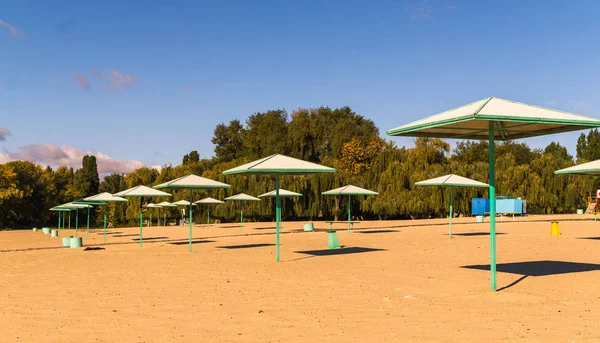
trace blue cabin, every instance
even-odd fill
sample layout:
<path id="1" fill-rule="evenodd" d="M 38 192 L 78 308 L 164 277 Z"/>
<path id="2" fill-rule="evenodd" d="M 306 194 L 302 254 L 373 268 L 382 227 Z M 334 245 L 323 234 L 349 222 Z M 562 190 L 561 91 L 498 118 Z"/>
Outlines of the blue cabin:
<path id="1" fill-rule="evenodd" d="M 527 200 L 511 196 L 497 196 L 496 199 L 496 212 L 500 214 L 509 214 L 526 215 L 526 201 Z M 480 215 L 489 214 L 490 209 L 489 198 L 472 198 L 472 215 Z"/>

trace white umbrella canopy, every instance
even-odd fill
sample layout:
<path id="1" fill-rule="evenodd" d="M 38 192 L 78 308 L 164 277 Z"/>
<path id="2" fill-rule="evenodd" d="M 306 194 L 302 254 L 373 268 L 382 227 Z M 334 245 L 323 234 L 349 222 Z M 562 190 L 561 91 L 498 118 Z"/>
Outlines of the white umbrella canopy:
<path id="1" fill-rule="evenodd" d="M 230 188 L 231 186 L 227 184 L 221 182 L 191 174 L 157 185 L 152 188 L 158 189 L 175 188 L 184 189 L 197 188 L 206 189 L 213 188 L 217 189 L 222 188 Z"/>
<path id="2" fill-rule="evenodd" d="M 496 228 L 495 169 L 495 140 L 512 140 L 591 128 L 600 127 L 600 120 L 575 114 L 493 97 L 490 97 L 431 116 L 387 131 L 387 135 L 396 136 L 489 140 L 489 177 L 490 219 L 490 257 L 491 289 L 496 291 Z"/>
<path id="3" fill-rule="evenodd" d="M 114 194 L 115 196 L 130 197 L 168 197 L 172 196 L 171 194 L 154 189 L 146 186 L 140 185 Z M 140 211 L 139 215 L 140 229 L 140 247 L 142 247 L 143 241 L 142 233 L 143 227 L 142 207 L 142 203 L 140 200 Z"/>
<path id="4" fill-rule="evenodd" d="M 190 206 L 190 202 L 185 200 L 180 200 L 172 203 L 173 205 L 182 206 Z M 194 204 L 193 202 L 192 205 Z"/>
<path id="5" fill-rule="evenodd" d="M 165 202 L 158 203 L 157 205 L 163 207 L 177 207 L 177 205 L 170 203 L 165 201 Z"/>
<path id="6" fill-rule="evenodd" d="M 195 202 L 194 203 L 195 205 L 199 205 L 203 204 L 204 205 L 218 204 L 222 204 L 225 202 L 220 200 L 209 197 L 208 197 Z M 207 227 L 210 226 L 210 206 L 207 211 Z"/>
<path id="7" fill-rule="evenodd" d="M 600 175 L 600 160 L 593 161 L 577 165 L 563 169 L 555 171 L 555 174 L 564 175 L 570 174 L 574 175 L 578 175 L 595 176 Z"/>
<path id="8" fill-rule="evenodd" d="M 195 202 L 193 203 L 196 204 L 222 204 L 225 202 L 223 201 L 209 197 L 202 199 Z"/>
<path id="9" fill-rule="evenodd" d="M 378 195 L 379 193 L 359 187 L 352 185 L 348 185 L 334 189 L 328 191 L 322 192 L 322 195 L 348 195 L 348 234 L 350 234 L 351 228 L 351 195 Z"/>
<path id="10" fill-rule="evenodd" d="M 145 186 L 141 185 L 114 194 L 114 196 L 125 197 L 168 197 L 172 196 L 171 194 L 164 192 Z"/>
<path id="11" fill-rule="evenodd" d="M 443 176 L 422 181 L 416 182 L 415 185 L 420 186 L 446 186 L 453 187 L 451 186 L 462 187 L 489 187 L 489 184 L 481 182 L 467 178 L 453 174 Z"/>
<path id="12" fill-rule="evenodd" d="M 453 207 L 453 193 L 454 187 L 489 187 L 489 184 L 483 183 L 475 180 L 452 174 L 417 182 L 414 184 L 417 186 L 445 186 L 450 187 L 450 204 L 449 231 L 449 237 L 452 237 L 452 229 Z"/>
<path id="13" fill-rule="evenodd" d="M 303 196 L 302 194 L 283 189 L 279 189 L 279 196 L 282 197 L 299 197 Z M 276 197 L 276 190 L 275 190 L 259 195 L 258 198 L 269 197 Z"/>

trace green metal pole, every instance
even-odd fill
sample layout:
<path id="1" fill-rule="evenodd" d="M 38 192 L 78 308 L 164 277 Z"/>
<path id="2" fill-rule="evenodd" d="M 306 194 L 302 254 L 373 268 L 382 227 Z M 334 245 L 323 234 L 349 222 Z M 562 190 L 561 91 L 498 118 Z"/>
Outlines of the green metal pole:
<path id="1" fill-rule="evenodd" d="M 184 210 L 182 210 L 182 219 L 181 226 L 185 225 L 184 224 Z"/>
<path id="2" fill-rule="evenodd" d="M 107 205 L 108 204 L 104 203 L 104 234 L 104 242 L 106 245 L 106 234 L 107 220 L 106 209 Z"/>
<path id="3" fill-rule="evenodd" d="M 153 226 L 152 225 L 152 209 L 148 212 L 150 212 L 149 217 L 149 227 Z"/>
<path id="4" fill-rule="evenodd" d="M 281 205 L 281 201 L 279 191 L 279 175 L 276 175 L 276 261 L 279 262 L 280 260 L 280 225 Z"/>
<path id="5" fill-rule="evenodd" d="M 76 210 L 76 237 L 78 237 L 78 216 L 79 218 L 78 213 L 78 207 Z"/>
<path id="6" fill-rule="evenodd" d="M 59 209 L 58 214 L 58 230 L 60 230 L 61 218 L 61 212 Z"/>
<path id="7" fill-rule="evenodd" d="M 141 210 L 141 205 L 140 208 L 140 212 L 139 216 L 140 220 L 140 248 L 142 247 L 142 243 L 143 239 L 142 240 L 143 220 L 143 216 Z"/>
<path id="8" fill-rule="evenodd" d="M 69 210 L 68 224 L 68 228 L 71 229 L 71 210 Z"/>
<path id="9" fill-rule="evenodd" d="M 164 219 L 163 222 L 163 226 L 167 227 L 165 226 L 167 226 L 166 223 L 166 208 L 163 212 Z"/>
<path id="10" fill-rule="evenodd" d="M 240 230 L 244 229 L 243 228 L 243 206 L 244 202 L 242 201 L 240 201 L 241 207 L 240 225 Z"/>
<path id="11" fill-rule="evenodd" d="M 90 207 L 88 207 L 87 210 L 87 221 L 86 234 L 86 238 L 88 237 L 89 233 L 90 214 Z"/>
<path id="12" fill-rule="evenodd" d="M 349 195 L 348 198 L 348 234 L 350 234 L 351 218 L 351 195 Z"/>
<path id="13" fill-rule="evenodd" d="M 494 138 L 495 140 L 494 127 L 495 123 L 491 120 L 489 123 L 489 177 L 490 215 L 490 261 L 491 283 L 491 290 L 496 291 L 496 206 L 495 183 L 495 145 Z"/>
<path id="14" fill-rule="evenodd" d="M 209 207 L 207 214 L 207 227 L 211 226 L 210 225 L 210 209 Z"/>
<path id="15" fill-rule="evenodd" d="M 189 216 L 189 223 L 190 221 L 189 228 L 189 252 L 192 252 L 192 240 L 193 220 L 193 213 L 192 209 L 193 203 L 193 189 L 190 189 L 190 197 Z"/>
<path id="16" fill-rule="evenodd" d="M 450 187 L 450 210 L 449 229 L 449 236 L 451 239 L 452 235 L 452 228 L 453 210 L 453 193 L 454 187 Z"/>

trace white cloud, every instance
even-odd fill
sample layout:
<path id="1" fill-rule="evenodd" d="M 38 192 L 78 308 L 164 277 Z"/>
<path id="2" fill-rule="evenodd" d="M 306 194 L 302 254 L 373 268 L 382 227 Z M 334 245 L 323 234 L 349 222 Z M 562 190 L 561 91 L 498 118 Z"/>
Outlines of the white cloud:
<path id="1" fill-rule="evenodd" d="M 22 146 L 18 148 L 18 152 L 10 152 L 0 153 L 0 163 L 5 163 L 16 160 L 24 160 L 45 165 L 58 166 L 62 165 L 76 169 L 81 168 L 83 156 L 88 155 L 92 155 L 96 156 L 99 174 L 124 173 L 129 173 L 146 165 L 140 161 L 134 160 L 120 160 L 107 155 L 101 152 L 94 153 L 90 151 L 80 149 L 75 147 L 65 146 L 60 147 L 54 144 L 48 143 L 37 144 Z"/>
<path id="2" fill-rule="evenodd" d="M 9 137 L 11 134 L 10 130 L 9 130 L 6 128 L 0 127 L 0 141 L 5 141 L 8 135 Z"/>

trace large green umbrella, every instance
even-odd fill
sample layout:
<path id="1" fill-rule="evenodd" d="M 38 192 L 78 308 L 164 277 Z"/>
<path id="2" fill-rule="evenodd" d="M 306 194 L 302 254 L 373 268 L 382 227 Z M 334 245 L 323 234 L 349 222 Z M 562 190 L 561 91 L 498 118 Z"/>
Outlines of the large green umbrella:
<path id="1" fill-rule="evenodd" d="M 240 193 L 226 198 L 223 200 L 230 201 L 236 201 L 240 202 L 240 210 L 241 208 L 240 217 L 240 229 L 244 228 L 243 227 L 243 210 L 244 206 L 243 206 L 245 201 L 261 201 L 258 198 L 248 195 L 244 193 Z"/>
<path id="2" fill-rule="evenodd" d="M 196 205 L 198 205 L 203 204 L 205 205 L 218 204 L 216 205 L 225 203 L 224 202 L 220 200 L 215 199 L 210 197 L 208 197 L 195 202 L 193 203 Z M 210 226 L 210 207 L 208 208 L 207 217 L 207 226 Z"/>
<path id="3" fill-rule="evenodd" d="M 350 234 L 351 224 L 351 195 L 378 195 L 378 193 L 376 192 L 361 188 L 356 186 L 351 185 L 347 185 L 342 187 L 327 191 L 322 193 L 324 195 L 348 195 L 348 234 Z"/>
<path id="4" fill-rule="evenodd" d="M 280 261 L 280 248 L 279 239 L 281 211 L 281 199 L 279 193 L 279 177 L 282 175 L 297 175 L 323 173 L 334 173 L 335 169 L 308 162 L 283 155 L 275 154 L 268 157 L 239 166 L 235 168 L 224 171 L 224 175 L 245 174 L 260 174 L 275 175 L 276 205 L 276 261 Z"/>
<path id="5" fill-rule="evenodd" d="M 142 209 L 143 203 L 143 197 L 170 197 L 171 194 L 164 192 L 145 186 L 137 186 L 114 194 L 115 196 L 126 197 L 140 197 L 140 209 L 139 213 L 140 235 L 140 247 L 142 247 L 143 237 L 142 239 L 143 221 Z"/>
<path id="6" fill-rule="evenodd" d="M 191 174 L 156 186 L 153 188 L 160 189 L 187 189 L 190 191 L 189 210 L 189 251 L 192 252 L 192 238 L 193 216 L 193 189 L 217 189 L 230 188 L 230 185 L 195 175 Z"/>
<path id="7" fill-rule="evenodd" d="M 279 188 L 279 196 L 282 198 L 289 197 L 287 198 L 295 197 L 299 197 L 303 196 L 302 194 L 283 189 Z M 264 198 L 268 197 L 275 198 L 277 193 L 276 190 L 275 190 L 259 195 L 258 198 Z M 279 222 L 281 223 L 283 219 L 279 218 Z M 281 216 L 281 213 L 278 214 Z M 277 217 L 276 220 L 277 222 Z"/>
<path id="8" fill-rule="evenodd" d="M 153 208 L 157 208 L 159 209 L 163 207 L 157 204 L 155 204 L 151 203 L 146 205 L 146 208 L 153 209 Z M 149 210 L 149 227 L 153 226 L 152 225 L 152 210 Z M 160 219 L 160 216 L 159 217 Z"/>
<path id="9" fill-rule="evenodd" d="M 490 170 L 489 174 L 490 220 L 490 255 L 491 289 L 496 291 L 496 205 L 494 153 L 496 140 L 512 140 L 596 127 L 600 127 L 600 120 L 579 115 L 540 107 L 502 99 L 490 97 L 407 124 L 387 131 L 389 136 L 429 137 L 460 139 L 489 140 L 489 158 Z"/>
<path id="10" fill-rule="evenodd" d="M 162 208 L 169 207 L 176 207 L 178 206 L 171 203 L 165 201 L 160 203 L 156 204 Z M 163 209 L 163 226 L 167 227 L 166 216 L 166 209 Z"/>
<path id="11" fill-rule="evenodd" d="M 463 177 L 452 174 L 439 177 L 422 181 L 416 182 L 415 185 L 420 186 L 445 186 L 450 188 L 450 207 L 449 214 L 450 212 L 449 223 L 449 237 L 452 237 L 452 229 L 453 207 L 453 195 L 454 187 L 489 187 L 489 185 L 484 183 Z"/>
<path id="12" fill-rule="evenodd" d="M 555 171 L 555 174 L 560 175 L 569 175 L 592 176 L 596 176 L 600 175 L 600 160 L 596 160 L 589 162 L 585 163 L 563 169 Z M 596 220 L 597 215 L 595 210 L 594 213 L 594 220 Z"/>
<path id="13" fill-rule="evenodd" d="M 107 219 L 106 208 L 108 202 L 127 202 L 128 200 L 111 194 L 107 192 L 103 192 L 74 202 L 75 203 L 87 204 L 97 206 L 103 206 L 103 233 L 104 243 L 106 243 L 106 237 Z M 86 231 L 86 238 L 89 232 L 89 211 L 88 213 L 88 231 Z"/>

